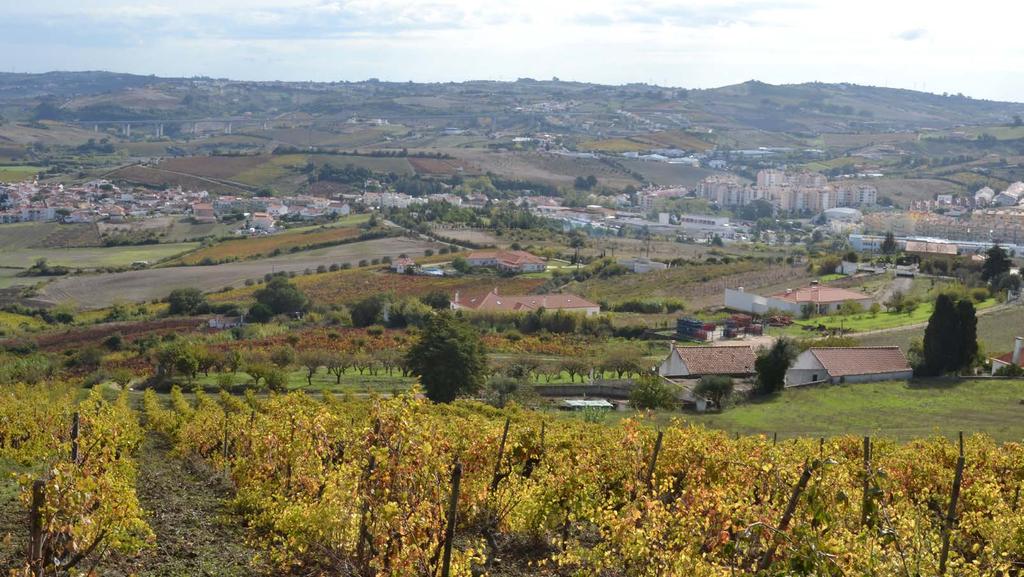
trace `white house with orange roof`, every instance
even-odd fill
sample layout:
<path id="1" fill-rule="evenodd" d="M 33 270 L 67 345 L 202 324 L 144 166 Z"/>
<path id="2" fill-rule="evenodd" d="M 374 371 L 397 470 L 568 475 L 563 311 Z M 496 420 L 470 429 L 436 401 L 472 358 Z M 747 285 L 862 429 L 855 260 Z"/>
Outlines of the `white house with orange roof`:
<path id="1" fill-rule="evenodd" d="M 521 273 L 530 272 L 543 272 L 546 268 L 546 261 L 528 252 L 520 250 L 487 250 L 483 251 L 474 251 L 466 256 L 467 263 L 474 267 L 493 267 L 501 271 Z"/>
<path id="2" fill-rule="evenodd" d="M 844 383 L 898 380 L 905 380 L 912 377 L 913 371 L 901 349 L 897 346 L 811 348 L 798 355 L 786 373 L 785 380 L 786 386 L 797 386 L 816 383 Z"/>
<path id="3" fill-rule="evenodd" d="M 801 315 L 805 306 L 812 306 L 815 314 L 830 314 L 838 311 L 845 303 L 854 302 L 868 309 L 874 301 L 871 296 L 860 292 L 842 288 L 822 286 L 813 280 L 810 286 L 794 289 L 790 289 L 768 296 L 762 296 L 746 292 L 743 287 L 732 289 L 725 289 L 724 302 L 726 308 L 756 314 L 763 314 L 773 309 Z"/>

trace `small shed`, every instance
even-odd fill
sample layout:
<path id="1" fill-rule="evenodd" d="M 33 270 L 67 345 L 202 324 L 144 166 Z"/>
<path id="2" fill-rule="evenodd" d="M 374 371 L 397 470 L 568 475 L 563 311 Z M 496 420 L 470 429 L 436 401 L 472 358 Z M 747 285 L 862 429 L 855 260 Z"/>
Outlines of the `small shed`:
<path id="1" fill-rule="evenodd" d="M 613 410 L 616 406 L 606 399 L 565 399 L 559 404 L 559 409 L 569 411 L 579 411 L 588 409 Z"/>

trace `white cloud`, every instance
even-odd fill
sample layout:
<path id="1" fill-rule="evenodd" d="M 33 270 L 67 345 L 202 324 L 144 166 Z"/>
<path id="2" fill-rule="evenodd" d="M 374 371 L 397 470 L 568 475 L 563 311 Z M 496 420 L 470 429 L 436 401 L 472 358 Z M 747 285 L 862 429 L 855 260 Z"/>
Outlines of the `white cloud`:
<path id="1" fill-rule="evenodd" d="M 358 79 L 371 76 L 399 80 L 458 80 L 476 78 L 551 77 L 613 83 L 640 81 L 695 87 L 716 86 L 755 78 L 769 82 L 842 81 L 964 93 L 980 97 L 1024 100 L 1024 79 L 1017 73 L 1024 65 L 1024 46 L 1015 41 L 1024 3 L 977 0 L 968 7 L 939 2 L 872 0 L 850 3 L 827 0 L 647 0 L 331 0 L 106 0 L 78 1 L 38 0 L 5 8 L 5 19 L 0 21 L 0 68 L 25 70 L 99 68 L 161 74 L 200 74 L 253 79 Z"/>

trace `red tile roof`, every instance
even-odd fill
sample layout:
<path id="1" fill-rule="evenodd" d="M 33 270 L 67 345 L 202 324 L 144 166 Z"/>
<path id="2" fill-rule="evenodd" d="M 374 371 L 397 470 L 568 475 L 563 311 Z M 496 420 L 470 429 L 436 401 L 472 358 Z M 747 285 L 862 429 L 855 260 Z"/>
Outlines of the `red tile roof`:
<path id="1" fill-rule="evenodd" d="M 993 360 L 997 360 L 1007 364 L 1013 364 L 1013 353 L 1012 351 L 999 356 L 992 357 Z"/>
<path id="2" fill-rule="evenodd" d="M 814 303 L 830 303 L 843 302 L 853 300 L 863 300 L 870 299 L 872 296 L 856 291 L 835 287 L 817 286 L 813 285 L 808 287 L 804 287 L 787 292 L 783 292 L 772 295 L 775 298 L 797 303 L 813 302 Z"/>
<path id="3" fill-rule="evenodd" d="M 521 266 L 527 264 L 545 264 L 545 260 L 528 252 L 520 250 L 497 250 L 495 251 L 475 251 L 466 256 L 467 260 L 488 260 L 493 259 L 507 266 Z"/>
<path id="4" fill-rule="evenodd" d="M 675 347 L 675 351 L 685 363 L 690 375 L 727 375 L 750 374 L 754 373 L 754 364 L 756 356 L 752 348 L 748 346 L 703 346 L 687 347 Z"/>
<path id="5" fill-rule="evenodd" d="M 810 351 L 832 377 L 840 376 L 874 374 L 907 371 L 912 369 L 901 349 L 897 346 L 882 346 L 874 347 L 811 348 Z"/>

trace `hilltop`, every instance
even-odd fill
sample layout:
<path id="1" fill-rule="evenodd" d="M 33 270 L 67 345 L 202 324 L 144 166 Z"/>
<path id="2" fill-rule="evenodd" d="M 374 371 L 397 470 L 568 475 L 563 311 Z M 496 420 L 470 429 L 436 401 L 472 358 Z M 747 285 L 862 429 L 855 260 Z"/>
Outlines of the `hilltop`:
<path id="1" fill-rule="evenodd" d="M 492 125 L 509 129 L 573 129 L 615 134 L 652 123 L 679 130 L 700 127 L 722 130 L 748 130 L 791 133 L 854 132 L 954 127 L 958 125 L 1005 123 L 1024 111 L 1024 104 L 973 99 L 962 95 L 938 95 L 919 91 L 847 84 L 814 83 L 775 85 L 754 81 L 718 88 L 697 90 L 642 84 L 612 86 L 587 83 L 522 79 L 514 82 L 474 81 L 455 83 L 404 83 L 370 80 L 355 82 L 259 82 L 204 78 L 167 78 L 95 71 L 34 74 L 0 73 L 0 109 L 8 120 L 47 120 L 70 121 L 176 119 L 245 115 L 272 118 L 293 115 L 331 119 L 381 116 L 407 121 L 442 121 L 452 126 L 473 127 L 485 116 Z M 642 118 L 623 117 L 623 112 L 640 114 Z"/>

